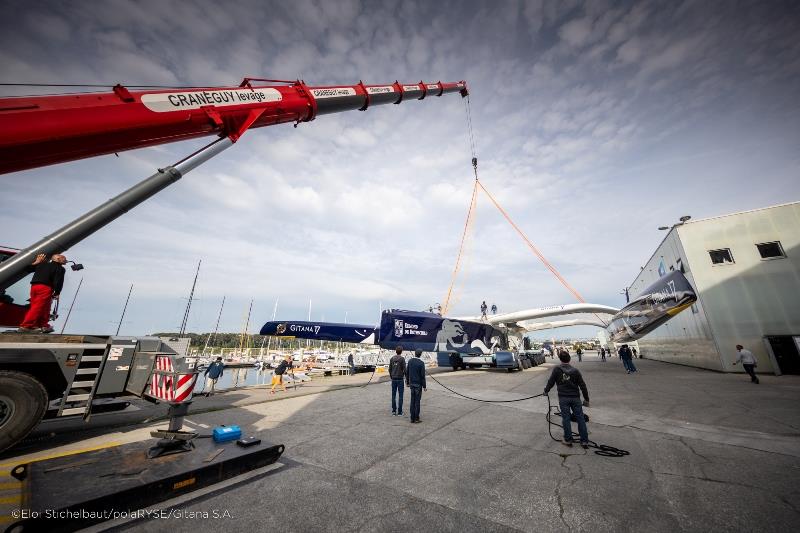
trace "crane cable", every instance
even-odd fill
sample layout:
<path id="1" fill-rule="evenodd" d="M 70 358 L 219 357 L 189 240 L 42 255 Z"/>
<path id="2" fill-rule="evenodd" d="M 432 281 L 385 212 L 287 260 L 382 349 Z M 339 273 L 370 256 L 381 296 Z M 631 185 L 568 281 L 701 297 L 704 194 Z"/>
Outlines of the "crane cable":
<path id="1" fill-rule="evenodd" d="M 465 111 L 467 119 L 468 138 L 472 157 L 473 170 L 475 181 L 471 200 L 455 266 L 451 277 L 451 281 L 443 309 L 443 315 L 448 310 L 453 289 L 460 265 L 466 238 L 477 200 L 476 195 L 478 186 L 479 186 L 531 250 L 544 265 L 571 294 L 581 303 L 585 303 L 585 299 L 566 280 L 558 271 L 544 256 L 512 219 L 480 181 L 478 176 L 477 167 L 476 145 L 471 112 L 469 94 L 465 99 Z M 605 323 L 598 315 L 594 315 L 600 322 Z"/>
<path id="2" fill-rule="evenodd" d="M 477 201 L 478 178 L 477 169 L 476 144 L 471 114 L 470 98 L 468 94 L 464 99 L 465 111 L 465 115 L 467 119 L 467 135 L 472 157 L 473 172 L 475 179 L 468 211 L 460 243 L 455 266 L 451 275 L 451 281 L 441 311 L 443 315 L 448 313 L 457 276 L 459 271 L 468 233 L 472 224 Z"/>
<path id="3" fill-rule="evenodd" d="M 467 234 L 471 225 L 471 221 L 476 206 L 478 187 L 478 182 L 476 179 L 473 189 L 469 208 L 462 235 L 456 262 L 454 269 L 451 275 L 451 281 L 442 309 L 442 314 L 446 314 L 449 310 L 452 294 L 456 279 L 458 274 L 465 245 Z"/>

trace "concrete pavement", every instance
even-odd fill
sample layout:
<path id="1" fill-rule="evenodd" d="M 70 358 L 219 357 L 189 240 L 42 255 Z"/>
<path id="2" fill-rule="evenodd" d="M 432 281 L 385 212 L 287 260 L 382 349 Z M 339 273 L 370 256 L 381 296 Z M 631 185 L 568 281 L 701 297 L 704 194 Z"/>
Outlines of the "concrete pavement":
<path id="1" fill-rule="evenodd" d="M 226 509 L 225 518 L 178 519 L 117 524 L 138 531 L 192 531 L 200 527 L 210 531 L 238 531 L 257 528 L 283 531 L 541 531 L 788 531 L 800 524 L 800 493 L 796 481 L 800 472 L 800 377 L 760 375 L 761 385 L 751 385 L 745 375 L 718 373 L 638 359 L 639 373 L 626 375 L 617 357 L 603 363 L 590 354 L 578 366 L 587 381 L 592 402 L 589 426 L 592 440 L 630 450 L 629 457 L 607 458 L 551 441 L 544 417 L 544 399 L 492 405 L 460 399 L 430 380 L 422 401 L 421 425 L 391 415 L 387 380 L 364 387 L 322 391 L 310 389 L 281 400 L 267 401 L 264 389 L 241 390 L 195 401 L 188 424 L 202 430 L 220 424 L 239 424 L 269 442 L 286 444 L 282 467 L 260 477 L 179 505 L 196 514 Z M 439 372 L 436 379 L 457 391 L 487 399 L 511 399 L 541 393 L 552 363 L 522 372 L 480 371 Z M 134 441 L 148 438 L 149 425 L 138 424 L 95 439 Z M 367 375 L 349 377 L 346 384 L 366 383 Z M 94 439 L 70 444 L 88 446 Z"/>

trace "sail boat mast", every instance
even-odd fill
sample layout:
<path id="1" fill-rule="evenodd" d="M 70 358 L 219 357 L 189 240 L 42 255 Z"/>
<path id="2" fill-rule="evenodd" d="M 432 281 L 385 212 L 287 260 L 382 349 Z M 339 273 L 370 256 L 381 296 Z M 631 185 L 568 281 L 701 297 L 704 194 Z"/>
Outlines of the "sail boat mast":
<path id="1" fill-rule="evenodd" d="M 279 298 L 280 297 L 276 297 L 276 300 L 274 305 L 272 317 L 272 321 L 274 321 L 276 316 Z M 269 353 L 271 342 L 272 335 L 268 337 L 267 346 L 267 356 L 269 356 Z"/>
<path id="2" fill-rule="evenodd" d="M 201 356 L 204 357 L 207 349 L 211 340 L 214 339 L 217 333 L 221 317 L 225 302 L 226 296 L 223 296 L 222 302 L 220 308 L 213 333 L 208 335 L 205 345 L 202 352 Z"/>
<path id="3" fill-rule="evenodd" d="M 242 356 L 248 334 L 249 324 L 253 303 L 254 300 L 251 299 L 244 326 L 240 338 L 239 352 Z"/>
<path id="4" fill-rule="evenodd" d="M 190 310 L 196 286 L 197 281 L 202 260 L 199 260 L 197 267 L 196 272 L 187 304 L 179 334 L 184 336 L 186 329 Z"/>

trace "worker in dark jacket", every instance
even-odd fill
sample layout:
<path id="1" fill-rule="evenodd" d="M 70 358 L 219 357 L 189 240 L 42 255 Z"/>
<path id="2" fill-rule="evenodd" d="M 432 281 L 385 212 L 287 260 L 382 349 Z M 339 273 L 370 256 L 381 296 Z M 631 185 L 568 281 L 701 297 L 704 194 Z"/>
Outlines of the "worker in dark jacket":
<path id="1" fill-rule="evenodd" d="M 48 262 L 45 254 L 39 254 L 28 270 L 35 272 L 31 281 L 30 298 L 30 306 L 18 330 L 20 332 L 50 333 L 54 330 L 49 323 L 51 303 L 53 299 L 58 300 L 63 286 L 65 271 L 63 265 L 68 261 L 64 255 L 54 254 Z"/>
<path id="2" fill-rule="evenodd" d="M 403 346 L 396 346 L 396 355 L 391 358 L 389 364 L 389 372 L 391 380 L 391 399 L 392 415 L 402 416 L 403 412 L 404 380 L 406 367 L 406 359 L 402 356 Z M 396 395 L 399 396 L 399 400 L 396 404 Z"/>
<path id="3" fill-rule="evenodd" d="M 618 353 L 628 374 L 630 374 L 633 372 L 638 372 L 633 362 L 633 354 L 631 350 L 627 344 L 623 344 L 623 346 L 619 349 Z"/>
<path id="4" fill-rule="evenodd" d="M 293 371 L 293 359 L 291 355 L 286 355 L 284 359 L 280 362 L 273 372 L 273 377 L 271 383 L 271 387 L 270 394 L 274 394 L 276 385 L 281 385 L 283 392 L 286 392 L 286 387 L 282 376 L 288 371 Z"/>
<path id="5" fill-rule="evenodd" d="M 564 434 L 563 444 L 571 447 L 573 443 L 572 436 L 571 415 L 575 416 L 577 420 L 581 447 L 588 448 L 588 432 L 580 399 L 581 392 L 584 399 L 583 406 L 589 406 L 589 397 L 587 388 L 580 372 L 569 364 L 570 356 L 565 351 L 559 354 L 561 365 L 554 368 L 544 390 L 545 395 L 549 393 L 553 386 L 557 386 L 558 396 Z"/>
<path id="6" fill-rule="evenodd" d="M 423 350 L 417 349 L 415 352 L 415 356 L 408 361 L 405 374 L 406 380 L 406 384 L 411 388 L 410 413 L 410 419 L 411 423 L 417 423 L 421 422 L 419 416 L 422 391 L 426 390 L 425 369 L 425 364 L 420 358 Z"/>
<path id="7" fill-rule="evenodd" d="M 217 357 L 216 360 L 209 365 L 204 372 L 204 376 L 211 381 L 211 385 L 210 389 L 206 394 L 207 398 L 215 393 L 215 387 L 219 378 L 223 377 L 224 371 L 224 363 L 221 357 Z"/>

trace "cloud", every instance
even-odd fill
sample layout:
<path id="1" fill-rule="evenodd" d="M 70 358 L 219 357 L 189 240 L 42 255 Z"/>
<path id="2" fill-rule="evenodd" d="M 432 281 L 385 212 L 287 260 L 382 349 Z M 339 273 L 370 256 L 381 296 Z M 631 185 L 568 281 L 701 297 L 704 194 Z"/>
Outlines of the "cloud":
<path id="1" fill-rule="evenodd" d="M 795 12 L 783 5 L 639 2 L 633 4 L 545 0 L 500 3 L 323 1 L 214 3 L 161 1 L 42 4 L 10 0 L 0 27 L 6 39 L 0 55 L 0 82 L 68 83 L 237 84 L 243 76 L 301 79 L 312 85 L 468 80 L 480 180 L 526 234 L 586 298 L 609 305 L 621 304 L 620 289 L 630 282 L 659 239 L 653 229 L 687 213 L 699 217 L 783 202 L 795 193 L 800 83 L 800 50 Z M 448 287 L 474 182 L 464 99 L 447 96 L 324 116 L 295 128 L 285 124 L 248 132 L 236 145 L 69 251 L 87 265 L 79 312 L 70 319 L 77 331 L 104 331 L 135 283 L 128 334 L 143 333 L 179 322 L 197 260 L 202 258 L 200 300 L 189 324 L 199 329 L 212 328 L 222 295 L 228 294 L 231 310 L 222 327 L 238 330 L 241 310 L 254 298 L 258 322 L 281 297 L 280 317 L 305 316 L 309 295 L 314 299 L 314 314 L 373 323 L 379 307 L 424 308 L 442 299 Z M 0 176 L 0 244 L 24 246 L 209 141 L 205 138 Z M 547 271 L 482 192 L 456 290 L 455 314 L 469 314 L 485 298 L 508 310 L 569 302 L 572 297 Z M 2 87 L 4 95 L 63 89 Z M 665 189 L 681 192 L 680 208 L 662 198 Z M 67 292 L 75 289 L 79 277 L 69 274 Z"/>
<path id="2" fill-rule="evenodd" d="M 592 32 L 592 20 L 588 17 L 584 17 L 580 19 L 573 19 L 562 26 L 559 31 L 560 37 L 571 46 L 575 48 L 580 48 L 587 44 Z"/>

